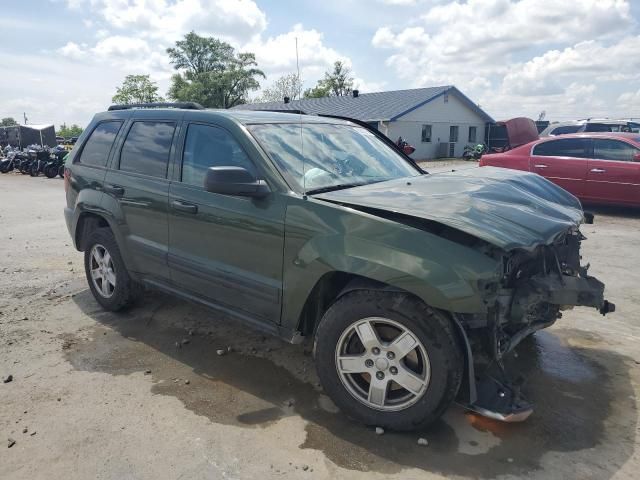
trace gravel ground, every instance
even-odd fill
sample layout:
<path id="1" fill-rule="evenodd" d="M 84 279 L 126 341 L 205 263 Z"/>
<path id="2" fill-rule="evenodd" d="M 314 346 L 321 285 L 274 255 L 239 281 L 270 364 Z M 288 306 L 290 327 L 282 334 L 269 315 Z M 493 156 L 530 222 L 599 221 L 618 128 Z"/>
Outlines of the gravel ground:
<path id="1" fill-rule="evenodd" d="M 13 377 L 11 382 L 0 384 L 0 443 L 0 479 L 14 479 L 315 478 L 423 478 L 636 479 L 640 466 L 637 400 L 640 394 L 640 211 L 597 210 L 595 224 L 585 226 L 584 256 L 592 265 L 592 272 L 607 283 L 608 298 L 616 303 L 619 311 L 605 318 L 585 308 L 568 311 L 556 325 L 521 346 L 518 359 L 529 378 L 525 388 L 537 409 L 525 424 L 500 424 L 451 407 L 442 421 L 426 431 L 407 434 L 384 433 L 350 422 L 337 410 L 318 385 L 308 345 L 293 346 L 263 335 L 196 306 L 151 293 L 140 306 L 120 316 L 101 311 L 87 290 L 81 255 L 72 248 L 62 215 L 64 199 L 62 181 L 8 174 L 0 176 L 0 315 L 0 378 Z M 457 162 L 437 168 L 462 168 Z"/>

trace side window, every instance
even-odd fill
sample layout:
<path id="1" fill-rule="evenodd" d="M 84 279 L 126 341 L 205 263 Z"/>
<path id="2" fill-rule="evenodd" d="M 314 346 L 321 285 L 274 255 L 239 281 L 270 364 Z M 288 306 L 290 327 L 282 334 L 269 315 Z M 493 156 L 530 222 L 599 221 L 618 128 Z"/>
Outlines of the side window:
<path id="1" fill-rule="evenodd" d="M 554 129 L 549 133 L 552 135 L 559 135 L 575 133 L 579 132 L 582 127 L 581 125 L 567 125 L 569 126 L 564 126 L 558 127 Z"/>
<path id="2" fill-rule="evenodd" d="M 221 166 L 236 166 L 245 168 L 255 176 L 257 176 L 257 172 L 253 163 L 231 135 L 226 130 L 216 127 L 198 124 L 191 124 L 188 128 L 184 148 L 182 170 L 182 182 L 191 185 L 202 187 L 208 167 Z"/>
<path id="3" fill-rule="evenodd" d="M 536 145 L 533 151 L 533 155 L 544 156 L 557 156 L 564 157 L 585 158 L 589 158 L 589 139 L 577 138 L 569 138 L 549 141 Z"/>
<path id="4" fill-rule="evenodd" d="M 609 125 L 597 123 L 591 123 L 587 124 L 584 131 L 587 132 L 606 132 L 619 131 L 619 127 L 613 127 Z"/>
<path id="5" fill-rule="evenodd" d="M 477 127 L 473 126 L 471 126 L 469 127 L 468 138 L 468 142 L 473 143 L 477 142 L 476 141 L 477 131 Z"/>
<path id="6" fill-rule="evenodd" d="M 171 146 L 176 126 L 174 123 L 149 121 L 140 121 L 134 123 L 130 129 L 121 151 L 119 170 L 163 178 L 166 177 L 170 151 Z"/>
<path id="7" fill-rule="evenodd" d="M 635 154 L 640 153 L 640 151 L 627 143 L 615 140 L 607 139 L 594 139 L 594 158 L 598 159 L 620 161 L 633 161 Z"/>
<path id="8" fill-rule="evenodd" d="M 422 129 L 421 140 L 424 143 L 429 143 L 431 142 L 432 130 L 432 125 L 428 125 L 424 124 L 426 125 L 422 125 Z"/>
<path id="9" fill-rule="evenodd" d="M 99 124 L 92 132 L 83 147 L 78 163 L 85 165 L 101 167 L 105 167 L 108 159 L 109 154 L 114 142 L 115 138 L 123 123 L 122 121 L 108 121 Z"/>

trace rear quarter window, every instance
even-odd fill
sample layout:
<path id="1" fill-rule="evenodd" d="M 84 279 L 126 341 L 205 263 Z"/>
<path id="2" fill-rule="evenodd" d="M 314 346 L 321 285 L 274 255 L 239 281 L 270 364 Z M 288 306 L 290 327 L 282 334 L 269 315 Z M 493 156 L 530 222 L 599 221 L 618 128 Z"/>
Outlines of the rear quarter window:
<path id="1" fill-rule="evenodd" d="M 122 121 L 107 121 L 97 125 L 83 146 L 79 159 L 75 162 L 84 165 L 99 167 L 105 167 L 112 147 L 116 137 L 123 123 Z"/>
<path id="2" fill-rule="evenodd" d="M 579 132 L 582 127 L 581 125 L 570 125 L 568 126 L 564 126 L 558 127 L 554 129 L 549 133 L 552 135 L 559 135 L 575 133 Z"/>
<path id="3" fill-rule="evenodd" d="M 166 178 L 170 151 L 176 127 L 176 124 L 171 122 L 137 121 L 131 127 L 121 150 L 119 168 L 120 170 L 149 176 Z"/>

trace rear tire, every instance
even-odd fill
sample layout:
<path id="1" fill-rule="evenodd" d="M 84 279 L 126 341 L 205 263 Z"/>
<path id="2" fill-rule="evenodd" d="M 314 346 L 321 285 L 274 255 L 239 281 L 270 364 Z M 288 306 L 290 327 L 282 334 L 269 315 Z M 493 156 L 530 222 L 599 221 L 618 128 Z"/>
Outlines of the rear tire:
<path id="1" fill-rule="evenodd" d="M 55 178 L 58 172 L 57 173 L 58 169 L 55 165 L 50 165 L 45 167 L 44 172 L 46 177 L 49 178 Z"/>
<path id="2" fill-rule="evenodd" d="M 142 288 L 132 280 L 122 259 L 115 237 L 109 228 L 99 228 L 91 233 L 85 245 L 84 260 L 86 277 L 93 295 L 97 302 L 105 309 L 111 311 L 118 311 L 131 306 L 140 295 Z M 100 256 L 103 260 L 102 264 L 99 260 Z"/>
<path id="3" fill-rule="evenodd" d="M 457 340 L 452 323 L 443 313 L 431 308 L 416 298 L 406 293 L 371 290 L 361 290 L 348 293 L 338 299 L 327 311 L 319 324 L 315 338 L 315 352 L 316 368 L 324 389 L 340 409 L 349 416 L 363 423 L 395 430 L 411 430 L 424 428 L 439 418 L 455 399 L 462 379 L 464 362 L 462 352 Z M 372 330 L 374 335 L 363 341 Z"/>

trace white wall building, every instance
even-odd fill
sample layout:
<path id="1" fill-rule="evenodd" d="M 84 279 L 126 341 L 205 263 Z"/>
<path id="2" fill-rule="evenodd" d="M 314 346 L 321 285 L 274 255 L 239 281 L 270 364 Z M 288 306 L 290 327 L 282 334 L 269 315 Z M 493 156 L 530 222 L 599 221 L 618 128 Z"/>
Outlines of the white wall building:
<path id="1" fill-rule="evenodd" d="M 287 103 L 275 102 L 241 105 L 234 108 L 258 110 L 296 110 L 311 114 L 328 114 L 349 117 L 369 123 L 394 141 L 401 137 L 417 149 L 411 156 L 418 160 L 442 157 L 461 157 L 465 145 L 484 142 L 486 124 L 495 122 L 490 116 L 453 86 L 436 87 L 361 94 L 357 90 L 350 96 L 295 100 Z"/>

